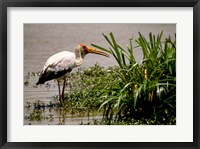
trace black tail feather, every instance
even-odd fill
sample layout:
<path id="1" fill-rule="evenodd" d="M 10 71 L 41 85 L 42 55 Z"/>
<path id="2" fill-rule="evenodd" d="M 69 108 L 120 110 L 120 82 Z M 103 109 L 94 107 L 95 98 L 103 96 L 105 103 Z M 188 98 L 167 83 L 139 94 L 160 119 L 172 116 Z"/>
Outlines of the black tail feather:
<path id="1" fill-rule="evenodd" d="M 58 72 L 52 71 L 47 71 L 43 73 L 42 72 L 37 83 L 36 84 L 36 85 L 43 84 L 47 81 L 48 81 L 58 78 L 62 77 L 62 76 L 71 71 L 71 69 L 67 69 L 69 70 L 56 71 Z"/>

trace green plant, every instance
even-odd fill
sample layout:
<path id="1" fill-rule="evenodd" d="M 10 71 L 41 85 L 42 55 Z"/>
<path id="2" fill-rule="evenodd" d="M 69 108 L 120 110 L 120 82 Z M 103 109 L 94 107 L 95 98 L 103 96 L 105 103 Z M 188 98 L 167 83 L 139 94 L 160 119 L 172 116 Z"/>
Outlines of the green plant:
<path id="1" fill-rule="evenodd" d="M 97 109 L 98 109 L 101 104 L 101 100 L 100 98 L 105 91 L 116 81 L 116 75 L 111 72 L 111 67 L 107 69 L 105 69 L 97 64 L 93 66 L 88 68 L 85 68 L 80 71 L 75 72 L 71 74 L 69 85 L 68 83 L 69 88 L 68 92 L 65 95 L 66 99 L 66 103 L 65 106 L 76 108 L 87 108 L 92 110 Z"/>
<path id="2" fill-rule="evenodd" d="M 145 117 L 149 117 L 156 116 L 156 118 L 169 117 L 169 115 L 175 115 L 176 99 L 176 41 L 172 41 L 170 37 L 163 42 L 161 40 L 162 36 L 162 32 L 156 36 L 151 33 L 149 35 L 149 41 L 140 33 L 138 38 L 134 41 L 139 45 L 137 47 L 133 47 L 133 39 L 130 39 L 129 44 L 125 49 L 120 46 L 116 41 L 113 34 L 111 33 L 107 36 L 103 34 L 110 48 L 105 48 L 95 44 L 91 45 L 95 47 L 105 51 L 113 55 L 119 65 L 119 69 L 112 70 L 114 74 L 118 77 L 112 86 L 110 86 L 101 98 L 103 101 L 100 107 L 105 109 L 105 115 L 111 118 L 115 115 L 116 120 L 122 117 L 140 118 Z M 134 54 L 134 48 L 139 48 L 142 50 L 143 56 L 141 63 L 137 63 Z"/>

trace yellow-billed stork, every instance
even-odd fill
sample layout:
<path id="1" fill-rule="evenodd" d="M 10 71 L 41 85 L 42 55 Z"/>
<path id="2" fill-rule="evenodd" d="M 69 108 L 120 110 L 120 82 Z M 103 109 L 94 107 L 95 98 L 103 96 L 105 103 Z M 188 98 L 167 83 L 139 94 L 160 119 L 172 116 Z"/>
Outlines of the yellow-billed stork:
<path id="1" fill-rule="evenodd" d="M 37 81 L 36 85 L 43 84 L 47 81 L 51 80 L 56 79 L 58 83 L 59 97 L 60 104 L 64 102 L 64 92 L 65 88 L 66 80 L 68 73 L 72 71 L 72 69 L 81 65 L 84 58 L 86 54 L 90 53 L 99 54 L 108 57 L 110 56 L 106 53 L 97 49 L 87 46 L 83 44 L 79 44 L 75 49 L 75 52 L 64 51 L 57 53 L 53 55 L 49 58 L 44 66 L 39 78 L 38 83 Z M 59 80 L 62 79 L 63 81 L 63 85 L 62 94 L 61 96 L 60 88 L 60 84 Z"/>

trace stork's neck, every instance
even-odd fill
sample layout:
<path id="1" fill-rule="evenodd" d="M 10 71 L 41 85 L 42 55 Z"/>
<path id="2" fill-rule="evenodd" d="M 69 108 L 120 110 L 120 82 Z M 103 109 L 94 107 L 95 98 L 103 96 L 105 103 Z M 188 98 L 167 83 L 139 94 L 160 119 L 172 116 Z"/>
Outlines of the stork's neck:
<path id="1" fill-rule="evenodd" d="M 84 53 L 79 50 L 75 50 L 75 59 L 76 57 L 75 64 L 76 68 L 77 67 L 81 65 L 83 60 L 85 56 L 85 53 Z"/>

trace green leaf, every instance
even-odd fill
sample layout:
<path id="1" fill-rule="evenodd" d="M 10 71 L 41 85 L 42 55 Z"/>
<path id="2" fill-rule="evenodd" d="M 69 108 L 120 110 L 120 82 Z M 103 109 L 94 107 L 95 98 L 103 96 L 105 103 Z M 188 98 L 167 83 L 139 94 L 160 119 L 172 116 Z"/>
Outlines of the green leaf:
<path id="1" fill-rule="evenodd" d="M 95 44 L 91 44 L 92 46 L 96 48 L 104 51 L 108 53 L 112 54 L 110 50 L 107 49 L 102 47 Z"/>

